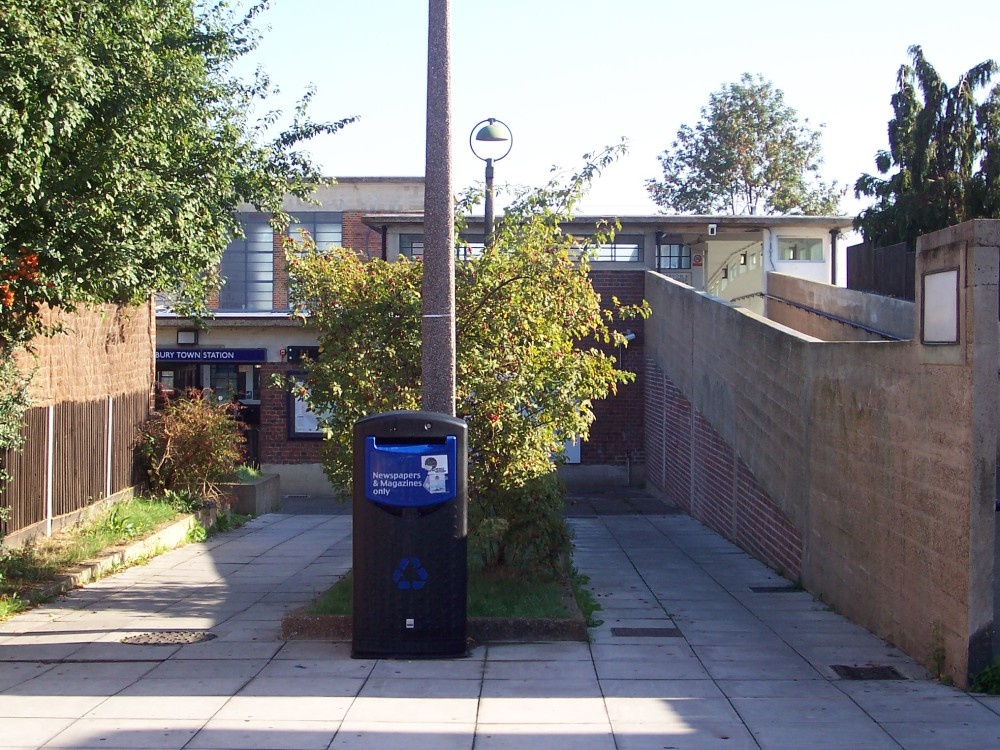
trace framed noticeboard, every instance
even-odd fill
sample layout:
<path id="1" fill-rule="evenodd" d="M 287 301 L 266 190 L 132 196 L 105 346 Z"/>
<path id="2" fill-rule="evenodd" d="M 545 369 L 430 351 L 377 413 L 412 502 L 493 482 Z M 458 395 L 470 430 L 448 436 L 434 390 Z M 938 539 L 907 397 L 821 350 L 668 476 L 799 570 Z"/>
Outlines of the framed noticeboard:
<path id="1" fill-rule="evenodd" d="M 324 437 L 320 424 L 325 415 L 317 413 L 311 410 L 306 400 L 300 397 L 299 393 L 305 385 L 305 374 L 300 372 L 292 372 L 288 374 L 289 390 L 287 397 L 286 419 L 287 423 L 289 440 L 320 440 Z"/>

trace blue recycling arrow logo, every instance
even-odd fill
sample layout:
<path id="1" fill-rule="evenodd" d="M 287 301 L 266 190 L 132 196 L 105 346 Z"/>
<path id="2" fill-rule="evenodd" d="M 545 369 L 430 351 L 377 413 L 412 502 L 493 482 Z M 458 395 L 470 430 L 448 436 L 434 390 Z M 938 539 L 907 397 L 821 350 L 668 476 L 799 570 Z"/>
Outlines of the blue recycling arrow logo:
<path id="1" fill-rule="evenodd" d="M 403 557 L 399 563 L 393 574 L 393 580 L 396 584 L 397 588 L 401 590 L 420 590 L 426 585 L 429 575 L 417 557 Z"/>

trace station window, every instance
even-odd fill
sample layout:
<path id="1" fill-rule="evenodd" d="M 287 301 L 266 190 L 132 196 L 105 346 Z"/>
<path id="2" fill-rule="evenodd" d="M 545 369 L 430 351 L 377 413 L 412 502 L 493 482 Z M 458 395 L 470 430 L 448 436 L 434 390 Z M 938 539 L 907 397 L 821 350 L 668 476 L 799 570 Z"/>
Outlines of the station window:
<path id="1" fill-rule="evenodd" d="M 807 261 L 820 262 L 824 260 L 823 239 L 819 238 L 808 238 L 778 237 L 778 256 L 781 261 Z"/>
<path id="2" fill-rule="evenodd" d="M 659 244 L 657 250 L 657 266 L 658 270 L 685 270 L 692 268 L 692 262 L 691 249 L 689 245 L 679 244 Z"/>
<path id="3" fill-rule="evenodd" d="M 269 310 L 273 309 L 273 230 L 264 217 L 248 217 L 243 220 L 244 237 L 232 240 L 222 256 L 220 272 L 225 281 L 219 295 L 219 309 L 224 311 Z"/>
<path id="4" fill-rule="evenodd" d="M 461 234 L 455 252 L 457 261 L 478 257 L 482 254 L 484 246 L 483 235 Z M 424 255 L 424 234 L 401 234 L 399 241 L 399 255 L 413 260 L 422 259 Z"/>
<path id="5" fill-rule="evenodd" d="M 304 232 L 309 234 L 318 250 L 326 250 L 333 246 L 341 246 L 343 239 L 342 216 L 341 212 L 304 212 L 295 215 L 294 220 L 289 226 L 289 236 L 298 242 L 302 241 Z"/>
<path id="6" fill-rule="evenodd" d="M 599 245 L 596 249 L 596 254 L 592 259 L 598 261 L 627 262 L 642 262 L 644 257 L 644 237 L 640 234 L 623 234 L 615 236 L 612 241 Z"/>

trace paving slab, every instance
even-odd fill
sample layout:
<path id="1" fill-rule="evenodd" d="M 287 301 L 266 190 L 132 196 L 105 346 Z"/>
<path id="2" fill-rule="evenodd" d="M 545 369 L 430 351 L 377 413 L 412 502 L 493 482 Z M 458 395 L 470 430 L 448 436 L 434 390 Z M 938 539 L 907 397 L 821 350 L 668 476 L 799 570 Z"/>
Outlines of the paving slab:
<path id="1" fill-rule="evenodd" d="M 913 660 L 801 592 L 755 594 L 749 587 L 791 584 L 693 520 L 633 494 L 623 506 L 607 494 L 578 505 L 568 520 L 575 533 L 574 565 L 589 578 L 588 588 L 605 607 L 589 642 L 515 643 L 480 646 L 460 660 L 354 660 L 347 642 L 278 640 L 281 615 L 324 589 L 351 565 L 351 515 L 269 514 L 240 529 L 157 557 L 150 564 L 115 574 L 0 625 L 0 748 L 140 748 L 209 750 L 227 748 L 391 748 L 560 750 L 705 749 L 922 748 L 1000 747 L 1000 698 L 972 695 L 932 682 Z M 895 666 L 907 680 L 858 682 L 841 679 L 830 667 L 835 663 L 862 665 L 872 662 Z M 122 637 L 168 630 L 212 633 L 216 639 L 189 645 L 141 646 L 122 644 Z"/>

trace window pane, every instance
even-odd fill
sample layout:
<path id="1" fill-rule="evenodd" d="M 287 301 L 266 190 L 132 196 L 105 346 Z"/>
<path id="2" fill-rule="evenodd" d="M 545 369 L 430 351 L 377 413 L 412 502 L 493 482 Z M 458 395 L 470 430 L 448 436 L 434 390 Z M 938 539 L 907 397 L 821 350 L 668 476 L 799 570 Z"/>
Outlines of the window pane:
<path id="1" fill-rule="evenodd" d="M 244 309 L 259 311 L 272 309 L 272 283 L 267 283 L 254 283 L 248 287 L 246 304 Z"/>
<path id="2" fill-rule="evenodd" d="M 690 246 L 678 244 L 659 245 L 658 261 L 660 269 L 670 270 L 691 269 L 691 250 Z"/>
<path id="3" fill-rule="evenodd" d="M 591 245 L 589 249 L 592 258 L 597 261 L 616 262 L 631 262 L 643 260 L 644 237 L 640 235 L 623 235 L 617 235 L 613 241 L 596 245 Z M 589 241 L 593 242 L 593 237 L 585 236 L 579 236 L 579 245 Z"/>
<path id="4" fill-rule="evenodd" d="M 221 259 L 220 272 L 226 282 L 220 291 L 219 306 L 220 310 L 267 310 L 272 308 L 271 294 L 273 275 L 273 229 L 264 221 L 251 221 L 243 224 L 245 237 L 232 240 Z"/>
<path id="5" fill-rule="evenodd" d="M 339 246 L 342 242 L 342 226 L 338 223 L 317 223 L 315 227 L 314 239 L 317 245 L 322 248 L 326 248 L 332 245 Z"/>
<path id="6" fill-rule="evenodd" d="M 400 234 L 400 255 L 410 258 L 411 260 L 423 257 L 424 247 L 422 234 Z"/>
<path id="7" fill-rule="evenodd" d="M 295 241 L 302 242 L 303 232 L 308 233 L 318 249 L 324 250 L 334 245 L 338 246 L 342 244 L 342 221 L 340 212 L 306 212 L 296 215 L 294 222 L 289 225 L 289 234 Z"/>
<path id="8" fill-rule="evenodd" d="M 783 261 L 824 261 L 823 240 L 819 238 L 798 238 L 778 237 L 779 259 Z"/>

